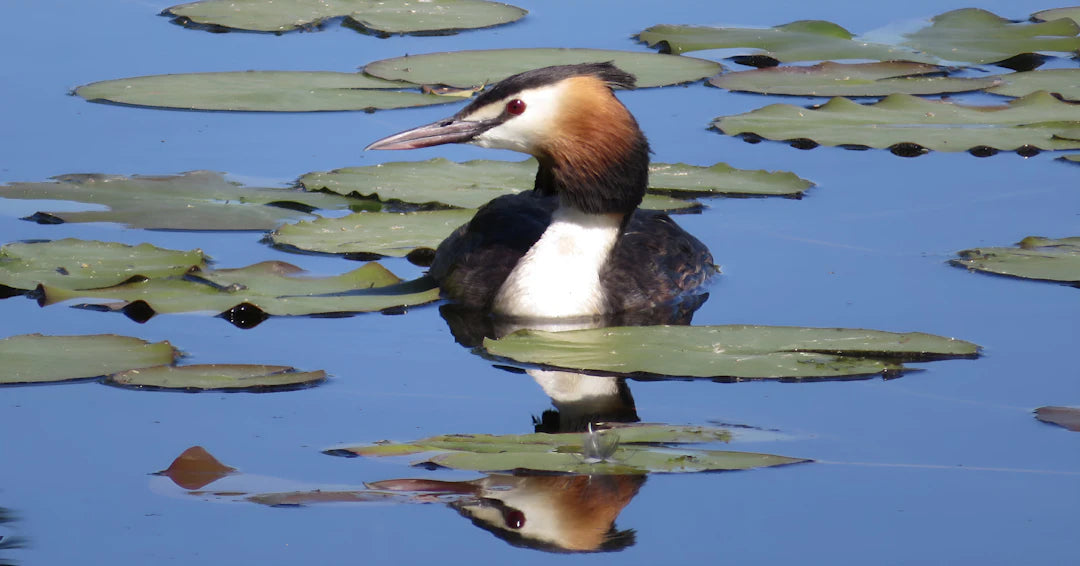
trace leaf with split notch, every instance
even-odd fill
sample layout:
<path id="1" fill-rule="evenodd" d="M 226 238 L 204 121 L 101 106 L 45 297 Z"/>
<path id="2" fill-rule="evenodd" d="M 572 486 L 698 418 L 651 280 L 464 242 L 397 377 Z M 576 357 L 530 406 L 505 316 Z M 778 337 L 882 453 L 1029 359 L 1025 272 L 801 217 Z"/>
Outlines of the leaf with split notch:
<path id="1" fill-rule="evenodd" d="M 487 472 L 522 470 L 584 474 L 605 474 L 690 473 L 710 471 L 740 470 L 808 462 L 810 460 L 774 455 L 728 451 L 656 448 L 645 446 L 619 446 L 609 460 L 597 462 L 587 461 L 580 453 L 550 452 L 496 452 L 486 453 L 464 452 L 450 452 L 436 455 L 420 464 L 433 464 L 454 469 Z"/>
<path id="2" fill-rule="evenodd" d="M 49 216 L 67 222 L 119 222 L 133 228 L 173 230 L 271 230 L 287 220 L 309 218 L 312 209 L 347 209 L 358 201 L 337 195 L 307 192 L 290 189 L 247 187 L 226 180 L 220 172 L 196 171 L 172 176 L 134 176 L 130 177 L 94 174 L 77 174 L 55 177 L 56 181 L 41 183 L 14 183 L 0 187 L 0 198 L 66 200 L 108 206 L 107 211 L 49 212 Z"/>
<path id="3" fill-rule="evenodd" d="M 448 52 L 414 55 L 382 60 L 367 64 L 364 68 L 365 73 L 389 80 L 401 80 L 419 84 L 437 84 L 460 88 L 468 88 L 495 83 L 514 74 L 546 66 L 611 61 L 621 69 L 636 76 L 638 88 L 672 85 L 700 80 L 713 75 L 722 69 L 719 63 L 695 58 L 626 51 L 564 48 L 519 48 Z"/>
<path id="4" fill-rule="evenodd" d="M 931 19 L 932 25 L 905 35 L 903 45 L 950 61 L 968 62 L 982 64 L 999 62 L 1021 54 L 1044 52 L 1073 53 L 1080 49 L 1080 25 L 1068 19 L 1061 19 L 1039 23 L 1022 22 L 1016 23 L 976 7 L 946 12 Z"/>
<path id="5" fill-rule="evenodd" d="M 113 335 L 57 336 L 32 334 L 13 336 L 0 340 L 0 384 L 38 383 L 97 377 L 124 370 L 172 364 L 180 355 L 168 341 L 152 343 L 137 338 Z"/>
<path id="6" fill-rule="evenodd" d="M 81 298 L 121 301 L 125 304 L 143 300 L 155 313 L 168 313 L 206 311 L 222 313 L 242 304 L 253 305 L 268 315 L 281 316 L 382 311 L 389 308 L 419 305 L 438 300 L 438 288 L 413 286 L 407 283 L 397 284 L 400 280 L 379 264 L 371 263 L 347 273 L 331 277 L 301 277 L 302 270 L 290 264 L 275 261 L 261 263 L 237 269 L 208 270 L 182 278 L 157 278 L 101 289 L 74 291 L 46 286 L 42 288 L 42 305 Z"/>
<path id="7" fill-rule="evenodd" d="M 39 284 L 75 289 L 85 289 L 112 286 L 133 278 L 180 276 L 194 268 L 206 268 L 206 258 L 201 250 L 179 251 L 160 248 L 145 243 L 135 246 L 118 243 L 70 239 L 42 242 L 19 242 L 7 244 L 0 248 L 0 285 L 23 290 L 33 289 Z"/>
<path id="8" fill-rule="evenodd" d="M 969 249 L 958 252 L 959 259 L 950 260 L 952 264 L 974 270 L 1015 277 L 1069 283 L 1080 283 L 1080 237 L 1053 239 L 1032 236 L 1023 239 L 1016 248 L 994 247 Z"/>
<path id="9" fill-rule="evenodd" d="M 775 104 L 744 114 L 721 117 L 713 121 L 713 127 L 728 135 L 751 134 L 774 140 L 810 139 L 821 145 L 853 145 L 877 148 L 887 148 L 902 144 L 916 144 L 927 149 L 941 151 L 965 151 L 977 147 L 989 147 L 1001 150 L 1012 150 L 1029 147 L 1051 150 L 1080 148 L 1080 140 L 1070 140 L 1061 136 L 1080 127 L 1080 106 L 1063 102 L 1044 92 L 1038 92 L 1009 102 L 1006 106 L 964 106 L 947 102 L 927 100 L 904 94 L 892 95 L 872 105 L 862 105 L 845 98 L 834 98 L 824 105 L 810 109 L 788 104 Z"/>
<path id="10" fill-rule="evenodd" d="M 184 366 L 164 366 L 123 371 L 107 376 L 105 383 L 124 387 L 192 391 L 243 391 L 256 392 L 294 389 L 313 386 L 325 380 L 325 371 L 300 371 L 288 366 L 245 364 L 200 364 Z"/>
<path id="11" fill-rule="evenodd" d="M 527 11 L 510 5 L 482 0 L 339 0 L 332 2 L 320 0 L 206 0 L 168 7 L 162 14 L 173 16 L 184 25 L 192 23 L 217 29 L 223 28 L 278 33 L 320 25 L 324 20 L 345 16 L 351 26 L 359 26 L 364 31 L 378 34 L 451 33 L 459 30 L 485 28 L 513 22 L 525 16 Z"/>
<path id="12" fill-rule="evenodd" d="M 1036 91 L 1044 91 L 1060 96 L 1066 100 L 1076 102 L 1080 101 L 1080 69 L 1050 69 L 1011 73 L 994 77 L 1003 84 L 987 89 L 987 92 L 1007 96 L 1020 97 Z"/>
<path id="13" fill-rule="evenodd" d="M 746 55 L 765 55 L 781 62 L 813 61 L 847 59 L 864 59 L 880 61 L 902 60 L 931 63 L 937 59 L 905 47 L 860 41 L 847 30 L 832 22 L 816 20 L 803 20 L 769 28 L 715 27 L 665 24 L 652 26 L 638 34 L 636 38 L 652 47 L 660 46 L 662 50 L 677 54 L 708 49 L 746 49 Z"/>
<path id="14" fill-rule="evenodd" d="M 425 106 L 457 102 L 461 98 L 416 92 L 413 84 L 383 80 L 362 74 L 318 71 L 238 71 L 141 76 L 97 82 L 75 88 L 74 94 L 92 102 L 102 102 L 151 108 L 213 111 L 285 112 L 364 111 Z"/>
<path id="15" fill-rule="evenodd" d="M 769 94 L 809 96 L 884 96 L 896 93 L 918 95 L 961 92 L 984 89 L 999 84 L 994 78 L 957 78 L 945 76 L 949 69 L 941 66 L 903 61 L 846 64 L 826 61 L 812 66 L 784 66 L 720 74 L 708 80 L 709 84 L 730 90 Z"/>
<path id="16" fill-rule="evenodd" d="M 497 340 L 485 339 L 484 348 L 490 355 L 528 364 L 610 374 L 743 379 L 795 379 L 863 376 L 904 369 L 900 361 L 977 357 L 978 346 L 969 342 L 920 333 L 895 333 L 869 330 L 732 325 L 699 327 L 665 326 L 609 328 L 560 332 L 522 330 Z"/>

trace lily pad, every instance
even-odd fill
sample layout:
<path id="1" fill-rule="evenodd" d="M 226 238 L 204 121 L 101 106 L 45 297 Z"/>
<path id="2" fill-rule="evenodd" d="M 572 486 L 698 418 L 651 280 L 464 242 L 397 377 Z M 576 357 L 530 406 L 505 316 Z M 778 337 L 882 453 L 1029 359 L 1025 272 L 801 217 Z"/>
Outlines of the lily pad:
<path id="1" fill-rule="evenodd" d="M 1045 406 L 1036 409 L 1035 414 L 1037 419 L 1044 422 L 1060 426 L 1072 431 L 1080 432 L 1080 408 L 1051 406 Z"/>
<path id="2" fill-rule="evenodd" d="M 447 435 L 429 438 L 406 444 L 384 443 L 336 448 L 326 452 L 336 455 L 361 456 L 384 456 L 439 452 L 419 465 L 437 465 L 456 469 L 488 472 L 520 470 L 589 474 L 685 473 L 706 471 L 744 469 L 804 462 L 809 460 L 762 454 L 689 448 L 687 444 L 730 440 L 730 434 L 721 429 L 652 424 L 623 424 L 609 429 L 587 433 L 504 435 Z M 601 455 L 593 453 L 597 445 L 605 446 L 606 453 Z"/>
<path id="3" fill-rule="evenodd" d="M 476 87 L 497 82 L 514 74 L 546 66 L 594 62 L 611 61 L 621 69 L 636 76 L 638 88 L 672 85 L 696 81 L 716 74 L 722 68 L 719 63 L 695 58 L 626 51 L 560 48 L 530 48 L 526 49 L 499 49 L 435 53 L 387 59 L 367 64 L 364 68 L 364 73 L 390 80 L 400 80 L 420 84 L 437 84 L 460 88 Z"/>
<path id="4" fill-rule="evenodd" d="M 902 60 L 929 63 L 936 62 L 934 58 L 905 47 L 861 41 L 850 32 L 835 23 L 817 20 L 803 20 L 769 28 L 715 27 L 665 24 L 653 26 L 639 33 L 636 38 L 652 47 L 658 47 L 661 51 L 677 54 L 710 49 L 746 49 L 745 55 L 765 56 L 780 62 L 815 61 L 845 59 L 864 59 L 880 61 Z"/>
<path id="5" fill-rule="evenodd" d="M 969 342 L 922 333 L 896 333 L 856 329 L 781 327 L 731 325 L 698 327 L 673 326 L 623 327 L 557 332 L 521 330 L 498 340 L 485 339 L 483 347 L 490 355 L 523 363 L 581 371 L 625 375 L 743 379 L 793 379 L 861 376 L 905 370 L 900 362 L 973 357 L 978 356 L 978 346 Z"/>
<path id="6" fill-rule="evenodd" d="M 106 288 L 86 290 L 73 290 L 45 285 L 39 288 L 39 303 L 43 305 L 83 298 L 117 301 L 111 310 L 120 310 L 136 304 L 142 309 L 149 309 L 149 314 L 205 311 L 224 313 L 240 308 L 259 311 L 266 315 L 287 316 L 319 314 L 373 312 L 418 305 L 439 300 L 439 291 L 434 285 L 403 283 L 378 263 L 370 263 L 347 273 L 330 277 L 307 277 L 300 268 L 283 262 L 271 261 L 236 269 L 205 270 L 180 277 L 156 278 L 133 281 Z"/>
<path id="7" fill-rule="evenodd" d="M 355 200 L 336 195 L 275 188 L 248 187 L 226 180 L 221 173 L 206 171 L 196 171 L 173 176 L 128 177 L 96 174 L 75 174 L 56 177 L 54 182 L 34 183 L 14 183 L 0 187 L 0 198 L 66 200 L 107 206 L 108 211 L 40 212 L 28 218 L 43 223 L 78 222 L 118 222 L 132 228 L 171 230 L 270 230 L 289 220 L 311 218 L 310 211 L 317 209 L 346 209 L 359 203 Z"/>
<path id="8" fill-rule="evenodd" d="M 284 71 L 240 71 L 228 72 L 155 75 L 96 82 L 76 88 L 74 94 L 92 102 L 102 102 L 154 108 L 220 111 L 278 112 L 365 111 L 425 106 L 459 101 L 460 97 L 446 96 L 394 89 L 415 88 L 415 85 L 383 80 L 355 73 Z"/>
<path id="9" fill-rule="evenodd" d="M 969 249 L 958 252 L 959 259 L 950 260 L 952 264 L 974 270 L 1015 277 L 1069 283 L 1080 284 L 1080 237 L 1053 239 L 1032 236 L 1025 238 L 1017 244 L 1017 248 L 994 247 Z"/>
<path id="10" fill-rule="evenodd" d="M 38 383 L 97 377 L 125 370 L 172 364 L 180 354 L 166 341 L 151 343 L 137 338 L 113 335 L 49 336 L 32 334 L 14 336 L 0 340 L 0 357 L 3 361 L 0 371 L 0 384 Z"/>
<path id="11" fill-rule="evenodd" d="M 109 287 L 131 279 L 180 276 L 192 270 L 206 268 L 206 258 L 201 250 L 180 251 L 159 248 L 146 243 L 134 246 L 119 243 L 65 239 L 56 241 L 6 244 L 0 250 L 0 285 L 15 289 L 30 290 L 40 284 L 75 289 Z"/>
<path id="12" fill-rule="evenodd" d="M 105 383 L 125 387 L 193 391 L 260 391 L 293 389 L 313 386 L 325 380 L 326 374 L 322 370 L 306 372 L 287 366 L 226 364 L 201 364 L 184 366 L 161 366 L 143 369 L 133 369 L 112 374 L 105 379 Z"/>
<path id="13" fill-rule="evenodd" d="M 1024 22 L 1016 23 L 976 7 L 946 12 L 931 19 L 932 25 L 905 35 L 903 45 L 936 56 L 944 60 L 982 64 L 999 62 L 1021 54 L 1044 52 L 1073 53 L 1080 49 L 1080 25 L 1070 19 L 1060 19 L 1039 23 Z"/>
<path id="14" fill-rule="evenodd" d="M 986 90 L 999 95 L 1018 97 L 1040 90 L 1048 92 L 1070 101 L 1080 101 L 1080 69 L 1053 69 L 1049 70 L 1038 70 L 1006 74 L 995 78 L 1003 84 Z"/>
<path id="15" fill-rule="evenodd" d="M 534 159 L 516 162 L 485 160 L 477 160 L 459 163 L 440 158 L 418 162 L 393 162 L 370 166 L 345 168 L 326 172 L 309 173 L 299 178 L 299 184 L 308 190 L 325 190 L 344 195 L 375 199 L 386 202 L 403 202 L 421 205 L 442 205 L 461 208 L 477 208 L 499 196 L 530 190 L 534 185 L 537 165 Z M 650 167 L 650 192 L 672 192 L 681 196 L 726 195 L 799 195 L 813 184 L 790 173 L 740 170 L 721 163 L 706 167 L 677 164 L 653 163 Z M 648 196 L 643 203 L 644 208 L 669 210 L 687 206 L 686 202 Z"/>
<path id="16" fill-rule="evenodd" d="M 948 72 L 947 68 L 929 64 L 898 61 L 849 64 L 825 62 L 811 66 L 784 66 L 721 74 L 710 79 L 708 84 L 729 90 L 769 94 L 809 96 L 884 96 L 895 93 L 918 95 L 961 92 L 988 88 L 1000 83 L 992 78 L 958 78 L 943 76 Z"/>
<path id="17" fill-rule="evenodd" d="M 1062 160 L 1074 163 L 1080 163 L 1080 154 L 1069 154 L 1061 157 Z"/>
<path id="18" fill-rule="evenodd" d="M 904 94 L 891 95 L 872 105 L 862 105 L 845 98 L 834 98 L 824 105 L 809 109 L 788 104 L 775 104 L 744 114 L 722 117 L 713 122 L 713 127 L 728 135 L 751 134 L 773 140 L 808 140 L 821 145 L 846 145 L 880 148 L 908 145 L 938 151 L 966 151 L 975 148 L 1006 150 L 1035 148 L 1049 150 L 1080 148 L 1080 141 L 1062 137 L 1080 126 L 1080 106 L 1063 102 L 1044 92 L 1038 92 L 1012 101 L 1006 106 L 963 106 L 948 102 L 927 100 Z"/>
<path id="19" fill-rule="evenodd" d="M 1062 18 L 1069 18 L 1080 25 L 1080 7 L 1066 7 L 1044 10 L 1032 14 L 1032 19 L 1039 21 L 1050 21 Z"/>
<path id="20" fill-rule="evenodd" d="M 340 254 L 361 254 L 362 260 L 382 256 L 404 257 L 417 248 L 434 248 L 457 228 L 471 219 L 476 210 L 451 209 L 405 213 L 373 213 L 361 212 L 338 218 L 324 218 L 313 221 L 285 225 L 270 234 L 269 239 L 274 245 L 319 253 Z"/>
<path id="21" fill-rule="evenodd" d="M 515 6 L 482 0 L 337 0 L 330 2 L 319 0 L 204 0 L 167 8 L 162 14 L 175 17 L 183 24 L 193 23 L 218 29 L 223 28 L 278 33 L 320 25 L 324 20 L 344 16 L 348 26 L 382 35 L 425 33 L 451 33 L 459 30 L 491 27 L 512 22 L 524 17 L 528 12 Z"/>

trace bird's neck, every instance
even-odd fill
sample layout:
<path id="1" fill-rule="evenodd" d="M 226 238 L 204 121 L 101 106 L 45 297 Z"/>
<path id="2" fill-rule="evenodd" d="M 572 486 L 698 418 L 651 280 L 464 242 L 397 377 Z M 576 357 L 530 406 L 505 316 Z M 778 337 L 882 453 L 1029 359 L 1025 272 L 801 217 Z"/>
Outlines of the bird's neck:
<path id="1" fill-rule="evenodd" d="M 607 298 L 602 287 L 600 276 L 620 235 L 625 215 L 616 213 L 598 214 L 586 213 L 575 207 L 563 205 L 557 208 L 547 229 L 517 264 L 498 291 L 494 304 L 494 311 L 501 315 L 534 319 L 596 316 L 607 312 Z"/>

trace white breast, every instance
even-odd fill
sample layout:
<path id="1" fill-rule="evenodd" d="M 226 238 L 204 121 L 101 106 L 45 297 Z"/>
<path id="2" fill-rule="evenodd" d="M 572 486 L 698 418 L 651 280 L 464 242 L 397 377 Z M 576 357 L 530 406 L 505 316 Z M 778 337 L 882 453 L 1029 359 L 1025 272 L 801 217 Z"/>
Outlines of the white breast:
<path id="1" fill-rule="evenodd" d="M 503 315 L 536 318 L 550 318 L 584 316 L 603 314 L 606 310 L 599 274 L 605 264 L 619 234 L 621 219 L 618 215 L 603 215 L 587 214 L 576 209 L 560 208 L 555 211 L 551 224 L 513 270 L 497 293 L 494 304 L 494 312 Z"/>

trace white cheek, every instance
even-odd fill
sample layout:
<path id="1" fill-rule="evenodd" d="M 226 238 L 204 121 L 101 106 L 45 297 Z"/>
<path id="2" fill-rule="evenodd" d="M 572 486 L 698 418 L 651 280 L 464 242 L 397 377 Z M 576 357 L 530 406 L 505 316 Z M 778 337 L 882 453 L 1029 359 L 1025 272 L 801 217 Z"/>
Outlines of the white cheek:
<path id="1" fill-rule="evenodd" d="M 537 141 L 546 137 L 553 120 L 557 116 L 559 101 L 562 96 L 563 84 L 556 85 L 523 91 L 514 97 L 525 101 L 526 109 L 524 113 L 514 117 L 474 138 L 470 143 L 488 148 L 505 149 L 527 153 L 532 153 Z"/>

